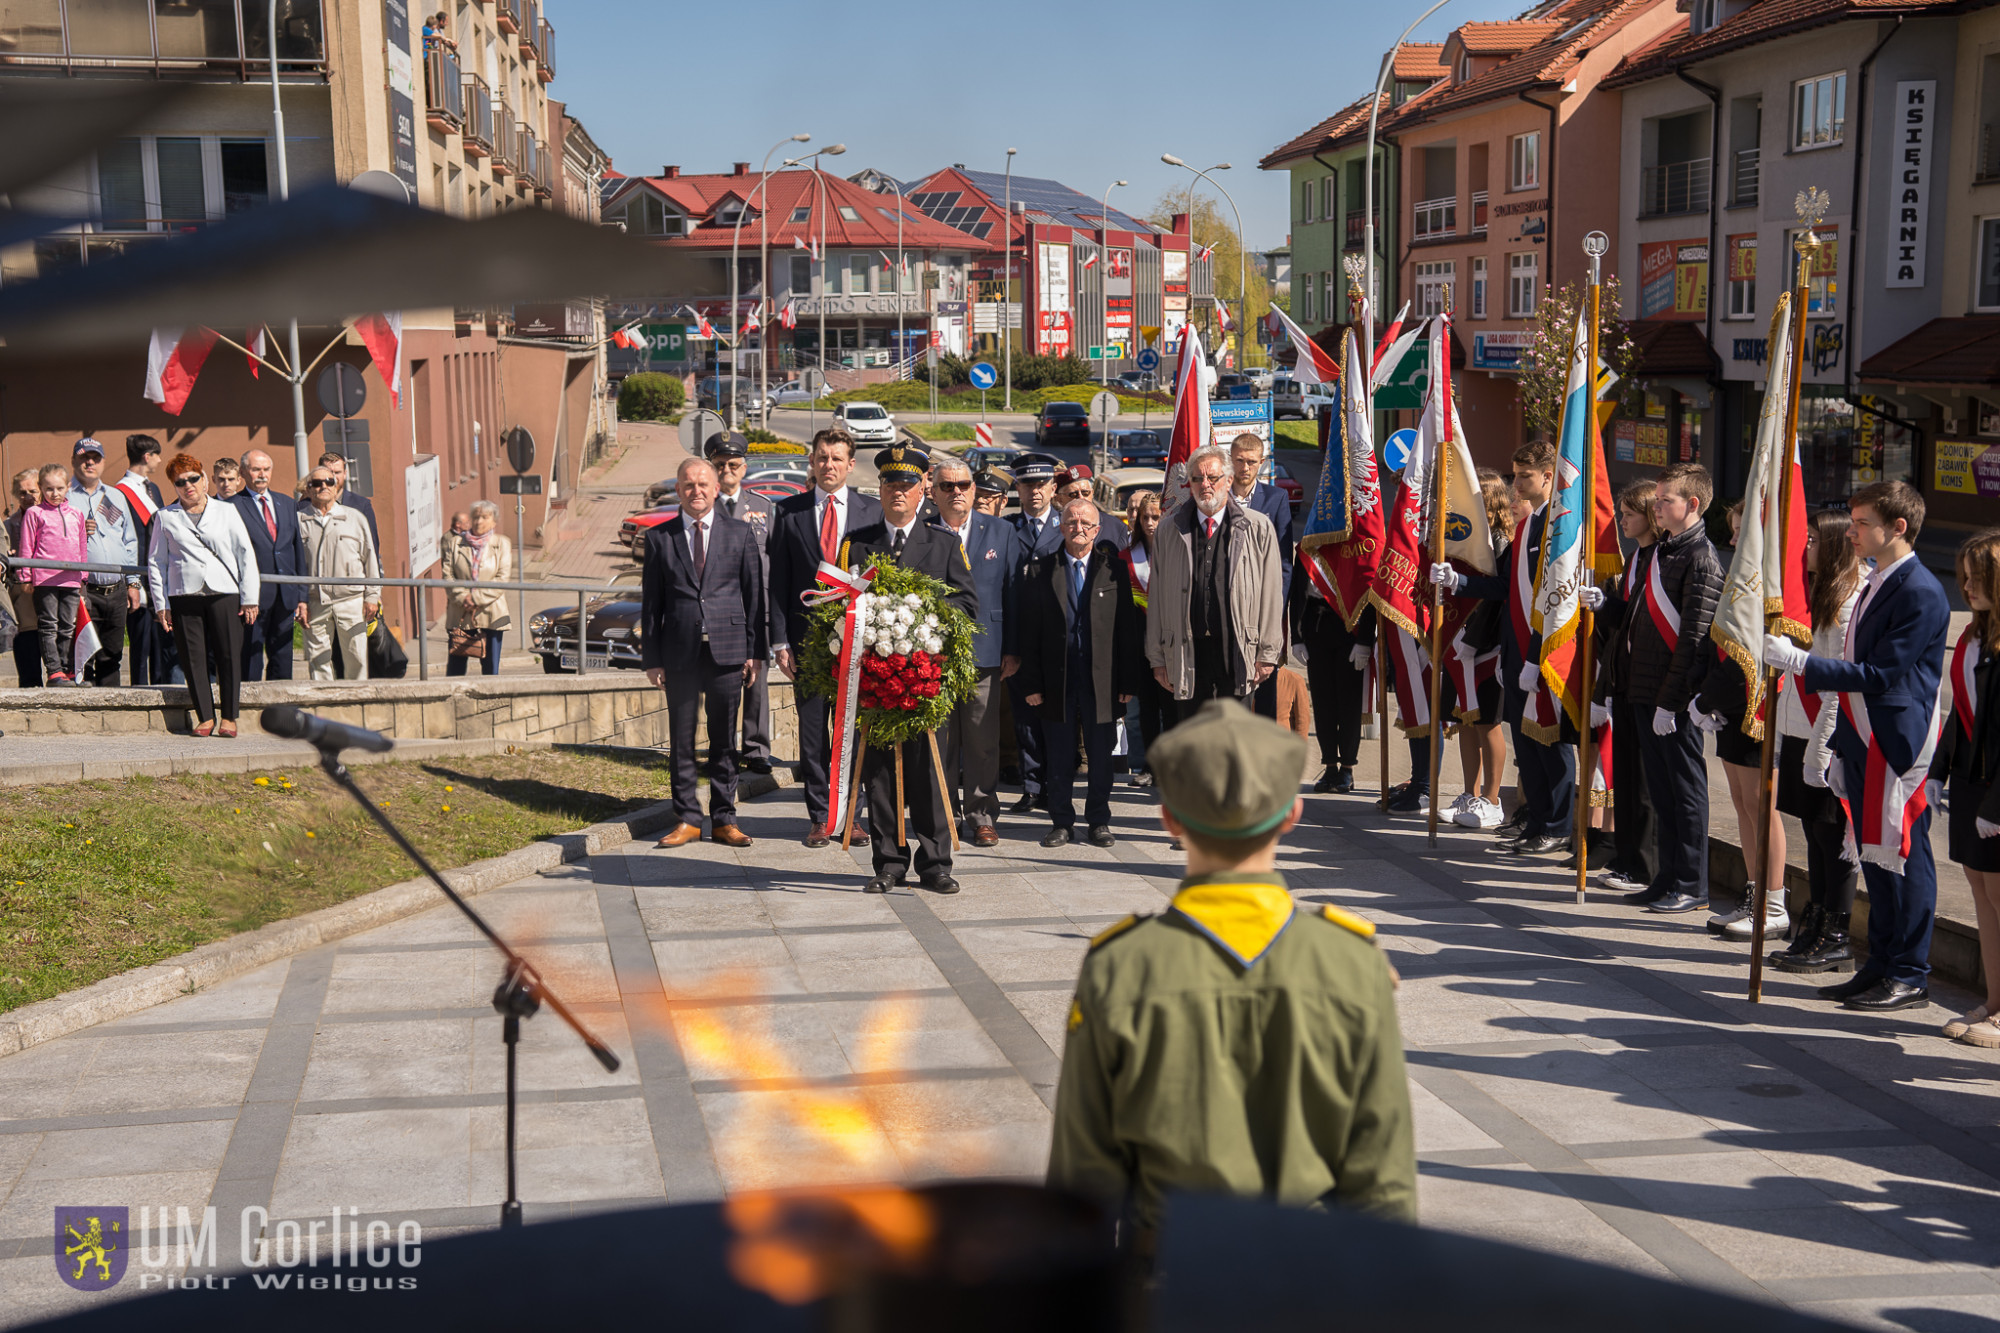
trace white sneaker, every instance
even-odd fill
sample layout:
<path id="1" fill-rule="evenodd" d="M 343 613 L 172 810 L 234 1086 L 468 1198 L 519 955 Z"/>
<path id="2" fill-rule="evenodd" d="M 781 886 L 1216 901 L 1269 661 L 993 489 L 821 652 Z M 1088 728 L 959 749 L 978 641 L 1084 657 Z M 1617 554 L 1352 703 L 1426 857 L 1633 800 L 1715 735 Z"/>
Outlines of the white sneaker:
<path id="1" fill-rule="evenodd" d="M 1782 892 L 1769 894 L 1765 903 L 1764 932 L 1767 941 L 1781 938 L 1790 929 L 1791 923 Z M 1740 919 L 1725 924 L 1720 934 L 1726 939 L 1746 942 L 1754 937 L 1755 920 L 1749 910 L 1744 910 Z"/>
<path id="2" fill-rule="evenodd" d="M 1452 805 L 1450 813 L 1451 822 L 1457 825 L 1470 828 L 1479 828 L 1480 800 L 1475 793 L 1466 792 L 1461 794 Z"/>
<path id="3" fill-rule="evenodd" d="M 1599 874 L 1597 881 L 1599 886 L 1609 891 L 1624 893 L 1642 890 L 1649 886 L 1644 882 L 1632 880 L 1621 871 L 1608 869 Z"/>
<path id="4" fill-rule="evenodd" d="M 1499 828 L 1504 821 L 1505 815 L 1502 807 L 1499 802 L 1477 798 L 1477 827 L 1483 830 L 1491 830 Z"/>

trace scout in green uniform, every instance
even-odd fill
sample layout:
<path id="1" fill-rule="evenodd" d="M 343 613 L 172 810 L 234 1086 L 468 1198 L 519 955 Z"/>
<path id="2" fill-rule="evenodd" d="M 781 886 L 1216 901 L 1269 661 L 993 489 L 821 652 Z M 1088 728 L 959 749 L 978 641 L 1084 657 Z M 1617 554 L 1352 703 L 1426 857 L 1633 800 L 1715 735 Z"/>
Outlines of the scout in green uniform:
<path id="1" fill-rule="evenodd" d="M 1125 918 L 1092 941 L 1070 1009 L 1048 1182 L 1127 1207 L 1143 1233 L 1157 1227 L 1170 1190 L 1225 1192 L 1302 1206 L 1344 1205 L 1402 1221 L 1414 1221 L 1417 1201 L 1412 1115 L 1394 1001 L 1395 975 L 1373 940 L 1373 925 L 1336 907 L 1297 909 L 1275 864 L 1277 839 L 1297 822 L 1306 741 L 1232 701 L 1216 700 L 1159 739 L 1148 753 L 1163 803 L 1163 823 L 1186 845 L 1188 872 L 1170 908 L 1157 916 Z"/>

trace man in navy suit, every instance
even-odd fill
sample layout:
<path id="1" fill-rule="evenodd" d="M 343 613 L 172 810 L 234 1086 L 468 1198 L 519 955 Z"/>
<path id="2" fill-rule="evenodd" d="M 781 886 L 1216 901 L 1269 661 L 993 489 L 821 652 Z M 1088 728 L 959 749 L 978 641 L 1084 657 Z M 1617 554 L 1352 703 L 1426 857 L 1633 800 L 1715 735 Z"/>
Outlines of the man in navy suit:
<path id="1" fill-rule="evenodd" d="M 773 660 L 789 679 L 796 679 L 798 666 L 794 646 L 803 642 L 809 624 L 800 595 L 815 585 L 820 562 L 837 563 L 846 536 L 880 523 L 882 511 L 878 500 L 855 492 L 845 484 L 854 462 L 854 442 L 844 429 L 830 428 L 816 434 L 808 462 L 814 486 L 804 494 L 787 497 L 778 504 L 769 539 L 769 635 Z M 825 827 L 829 809 L 831 750 L 829 723 L 831 699 L 801 694 L 796 700 L 801 761 L 809 828 L 803 845 L 823 848 L 831 842 Z M 869 836 L 857 826 L 851 842 L 866 846 Z"/>
<path id="2" fill-rule="evenodd" d="M 1820 989 L 1819 995 L 1862 1011 L 1881 1012 L 1928 1004 L 1929 952 L 1936 904 L 1936 870 L 1929 840 L 1930 813 L 1924 785 L 1940 731 L 1940 687 L 1950 614 L 1944 588 L 1916 558 L 1913 545 L 1924 520 L 1925 504 L 1917 490 L 1899 480 L 1866 485 L 1850 498 L 1850 541 L 1863 561 L 1874 561 L 1849 626 L 1846 651 L 1840 660 L 1806 654 L 1784 638 L 1765 637 L 1765 664 L 1799 674 L 1801 687 L 1840 707 L 1833 742 L 1837 760 L 1826 775 L 1807 774 L 1807 783 L 1831 786 L 1851 811 L 1868 893 L 1868 960 L 1848 982 Z"/>
<path id="3" fill-rule="evenodd" d="M 762 554 L 750 525 L 715 512 L 719 486 L 714 467 L 702 459 L 686 459 L 677 472 L 680 514 L 648 533 L 643 566 L 643 662 L 649 682 L 665 689 L 669 714 L 672 793 L 678 824 L 657 842 L 664 849 L 699 840 L 702 818 L 697 780 L 696 709 L 705 706 L 708 736 L 734 736 L 743 688 L 760 670 L 765 653 Z M 714 842 L 738 848 L 752 845 L 735 823 L 736 760 L 733 748 L 722 745 L 710 770 L 710 818 Z"/>
<path id="4" fill-rule="evenodd" d="M 268 454 L 260 450 L 249 450 L 239 459 L 248 487 L 231 498 L 250 537 L 260 575 L 299 575 L 305 571 L 304 550 L 296 506 L 269 488 L 275 464 Z M 303 620 L 305 585 L 271 582 L 267 576 L 257 619 L 244 633 L 241 680 L 291 680 L 293 672 L 294 623 Z"/>
<path id="5" fill-rule="evenodd" d="M 996 683 L 1013 677 L 1020 664 L 1014 641 L 1016 584 L 1023 561 L 1016 529 L 1002 518 L 974 511 L 975 481 L 969 465 L 959 458 L 943 454 L 932 468 L 932 494 L 939 508 L 938 526 L 957 539 L 970 567 L 978 600 L 976 658 L 978 676 L 974 691 L 955 711 L 943 739 L 945 771 L 960 795 L 959 813 L 968 838 L 977 848 L 998 845 L 999 705 L 995 695 Z"/>
<path id="6" fill-rule="evenodd" d="M 1062 544 L 1059 515 L 1054 504 L 1058 475 L 1066 466 L 1052 454 L 1030 453 L 1018 456 L 1012 468 L 1022 509 L 1010 519 L 1017 533 L 1022 563 L 1054 553 Z M 1038 711 L 1026 704 L 1018 680 L 1011 677 L 1007 681 L 1023 785 L 1023 797 L 1010 809 L 1017 814 L 1027 814 L 1038 806 L 1046 806 L 1044 779 L 1046 763 L 1043 725 Z"/>
<path id="7" fill-rule="evenodd" d="M 1235 437 L 1231 444 L 1232 493 L 1245 510 L 1263 515 L 1277 532 L 1281 575 L 1281 590 L 1288 608 L 1296 542 L 1292 509 L 1287 495 L 1275 485 L 1258 480 L 1266 454 L 1264 441 L 1254 433 L 1245 432 Z M 1255 692 L 1254 704 L 1256 713 L 1275 719 L 1277 714 L 1277 673 L 1273 672 Z"/>

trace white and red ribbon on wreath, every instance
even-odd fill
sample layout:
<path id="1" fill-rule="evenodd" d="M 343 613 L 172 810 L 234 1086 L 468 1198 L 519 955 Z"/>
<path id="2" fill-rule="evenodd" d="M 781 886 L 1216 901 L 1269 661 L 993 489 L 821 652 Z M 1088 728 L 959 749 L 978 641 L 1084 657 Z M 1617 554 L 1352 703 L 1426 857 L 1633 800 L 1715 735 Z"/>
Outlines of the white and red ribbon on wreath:
<path id="1" fill-rule="evenodd" d="M 834 759 L 826 834 L 830 837 L 839 836 L 846 826 L 852 797 L 852 776 L 856 759 L 853 745 L 859 692 L 858 683 L 864 650 L 858 639 L 857 608 L 876 574 L 873 567 L 854 574 L 823 560 L 817 569 L 816 586 L 801 593 L 801 600 L 809 607 L 845 600 L 847 604 L 833 645 L 835 698 L 833 702 L 831 748 Z"/>

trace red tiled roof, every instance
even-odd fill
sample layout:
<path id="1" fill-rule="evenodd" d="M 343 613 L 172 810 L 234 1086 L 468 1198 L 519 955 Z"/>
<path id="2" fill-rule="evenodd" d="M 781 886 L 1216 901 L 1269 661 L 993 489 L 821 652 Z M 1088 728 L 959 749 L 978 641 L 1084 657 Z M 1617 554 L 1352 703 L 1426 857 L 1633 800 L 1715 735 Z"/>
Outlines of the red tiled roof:
<path id="1" fill-rule="evenodd" d="M 1779 37 L 1851 19 L 1879 19 L 1905 16 L 1950 14 L 1984 6 L 1989 0 L 1762 0 L 1708 31 L 1696 35 L 1680 30 L 1627 57 L 1603 82 L 1603 87 L 1621 87 L 1670 74 L 1676 68 Z"/>
<path id="2" fill-rule="evenodd" d="M 1469 22 L 1462 25 L 1452 33 L 1467 52 L 1474 55 L 1514 55 L 1561 32 L 1567 25 L 1562 20 L 1515 21 Z"/>
<path id="3" fill-rule="evenodd" d="M 1953 384 L 1992 384 L 2000 381 L 2000 316 L 1938 317 L 1866 360 L 1860 368 L 1860 378 L 1873 383 L 1942 385 Z"/>
<path id="4" fill-rule="evenodd" d="M 1400 81 L 1442 78 L 1448 71 L 1443 62 L 1443 43 L 1406 43 L 1397 49 L 1393 67 L 1393 77 Z"/>
<path id="5" fill-rule="evenodd" d="M 1260 169 L 1270 169 L 1295 159 L 1328 149 L 1337 140 L 1354 129 L 1357 124 L 1365 129 L 1374 97 L 1364 95 L 1311 129 L 1274 149 L 1259 160 Z M 1385 92 L 1380 99 L 1385 114 L 1390 106 L 1389 94 Z"/>
<path id="6" fill-rule="evenodd" d="M 1465 25 L 1533 27 L 1543 34 L 1532 45 L 1464 83 L 1434 90 L 1424 98 L 1422 108 L 1411 112 L 1414 120 L 1543 87 L 1560 86 L 1569 77 L 1584 54 L 1631 20 L 1652 7 L 1659 0 L 1562 0 L 1546 10 L 1545 21 L 1516 25 Z"/>
<path id="7" fill-rule="evenodd" d="M 820 211 L 825 209 L 824 232 L 827 245 L 893 247 L 897 244 L 896 195 L 877 194 L 831 173 L 823 174 L 824 193 L 809 170 L 783 170 L 772 173 L 767 184 L 769 244 L 790 247 L 795 237 L 811 244 L 821 233 Z M 606 213 L 619 206 L 636 190 L 650 189 L 672 202 L 693 221 L 688 235 L 662 239 L 671 245 L 695 248 L 727 248 L 735 239 L 736 227 L 714 221 L 717 209 L 731 198 L 747 200 L 757 192 L 758 177 L 715 174 L 627 179 L 606 202 Z M 903 204 L 902 243 L 906 249 L 997 250 L 998 240 L 984 241 L 926 216 L 913 205 Z M 745 242 L 761 240 L 763 234 L 754 214 L 741 227 Z M 796 209 L 808 209 L 804 222 L 791 221 Z M 845 205 L 856 215 L 851 222 L 838 211 Z"/>

